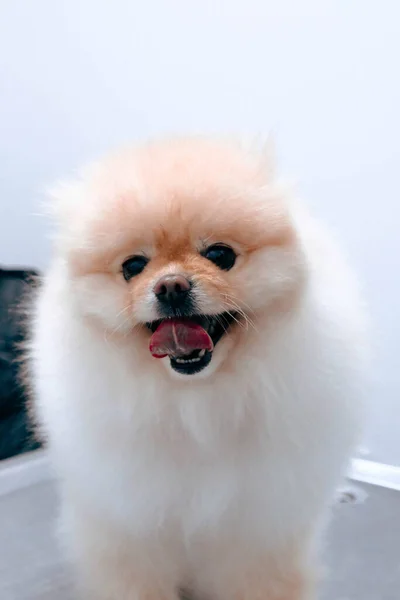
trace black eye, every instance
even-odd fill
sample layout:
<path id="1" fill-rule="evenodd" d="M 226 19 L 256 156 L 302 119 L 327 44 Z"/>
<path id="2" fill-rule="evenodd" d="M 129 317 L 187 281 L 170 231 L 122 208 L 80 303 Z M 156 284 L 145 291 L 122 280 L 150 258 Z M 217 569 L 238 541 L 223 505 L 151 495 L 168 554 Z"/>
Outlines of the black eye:
<path id="1" fill-rule="evenodd" d="M 233 249 L 228 246 L 221 244 L 216 244 L 209 247 L 203 254 L 204 257 L 212 262 L 216 265 L 223 270 L 230 270 L 234 266 L 236 259 L 236 255 Z"/>
<path id="2" fill-rule="evenodd" d="M 123 275 L 126 281 L 128 281 L 132 278 L 140 274 L 148 263 L 148 259 L 143 256 L 134 256 L 129 258 L 123 263 L 122 268 Z"/>

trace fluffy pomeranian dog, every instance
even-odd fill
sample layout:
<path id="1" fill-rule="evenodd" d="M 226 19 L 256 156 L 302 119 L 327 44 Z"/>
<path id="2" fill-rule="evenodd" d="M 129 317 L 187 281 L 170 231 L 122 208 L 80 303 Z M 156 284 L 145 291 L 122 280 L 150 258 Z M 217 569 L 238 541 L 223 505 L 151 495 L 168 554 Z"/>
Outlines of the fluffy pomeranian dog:
<path id="1" fill-rule="evenodd" d="M 365 367 L 365 328 L 362 308 L 351 273 L 324 229 L 299 205 L 286 197 L 265 157 L 229 142 L 197 138 L 156 142 L 117 154 L 84 170 L 76 181 L 59 187 L 52 200 L 57 223 L 52 262 L 35 305 L 30 358 L 37 416 L 60 480 L 63 531 L 78 570 L 83 597 L 99 600 L 174 600 L 183 593 L 200 600 L 308 600 L 314 597 L 316 566 L 315 550 L 330 504 L 356 438 Z"/>

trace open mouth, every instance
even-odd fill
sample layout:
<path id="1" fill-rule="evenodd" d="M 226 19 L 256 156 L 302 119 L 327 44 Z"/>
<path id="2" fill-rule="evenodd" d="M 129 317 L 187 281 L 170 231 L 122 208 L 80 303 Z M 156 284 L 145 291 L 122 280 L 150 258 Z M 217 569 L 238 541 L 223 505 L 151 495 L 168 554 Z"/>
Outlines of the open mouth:
<path id="1" fill-rule="evenodd" d="M 152 333 L 149 345 L 151 354 L 156 358 L 169 357 L 171 366 L 177 373 L 188 375 L 199 373 L 211 362 L 214 349 L 217 344 L 226 333 L 232 324 L 238 319 L 237 315 L 229 313 L 222 313 L 218 315 L 195 315 L 183 318 L 168 318 L 155 321 L 146 324 Z"/>

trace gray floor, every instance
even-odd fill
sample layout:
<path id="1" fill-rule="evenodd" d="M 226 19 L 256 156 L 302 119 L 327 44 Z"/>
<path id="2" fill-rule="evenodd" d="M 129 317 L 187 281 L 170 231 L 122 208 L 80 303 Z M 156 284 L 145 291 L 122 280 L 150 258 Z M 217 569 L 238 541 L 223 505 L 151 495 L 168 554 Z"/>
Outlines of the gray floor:
<path id="1" fill-rule="evenodd" d="M 27 473 L 22 463 L 22 470 L 18 471 L 17 478 L 3 477 L 0 468 L 0 600 L 74 600 L 70 575 L 59 551 L 53 533 L 53 528 L 57 501 L 53 483 L 43 474 L 41 466 L 34 474 Z M 369 486 L 357 486 L 362 495 L 367 491 L 367 496 L 362 503 L 342 503 L 335 506 L 333 522 L 327 537 L 326 559 L 329 569 L 326 582 L 321 589 L 320 600 L 400 600 L 400 493 Z"/>

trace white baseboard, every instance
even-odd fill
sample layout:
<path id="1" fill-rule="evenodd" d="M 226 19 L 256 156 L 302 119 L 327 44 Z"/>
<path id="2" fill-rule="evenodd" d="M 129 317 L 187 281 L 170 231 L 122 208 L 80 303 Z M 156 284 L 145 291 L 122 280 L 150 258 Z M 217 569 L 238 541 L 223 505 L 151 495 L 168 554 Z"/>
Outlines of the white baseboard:
<path id="1" fill-rule="evenodd" d="M 24 455 L 15 459 L 11 459 L 3 462 L 0 467 L 0 496 L 28 486 L 51 480 L 53 475 L 46 453 L 42 450 L 35 453 Z M 351 462 L 350 468 L 348 474 L 349 479 L 354 481 L 400 491 L 400 466 L 388 465 L 358 458 L 354 458 Z"/>
<path id="2" fill-rule="evenodd" d="M 22 455 L 16 458 L 9 459 L 1 463 L 0 468 L 0 496 L 5 495 L 18 490 L 44 482 L 49 481 L 53 478 L 51 467 L 47 456 L 44 451 L 40 450 L 34 452 Z"/>
<path id="3" fill-rule="evenodd" d="M 400 491 L 400 466 L 388 465 L 363 459 L 356 458 L 351 461 L 351 463 L 348 475 L 350 479 L 356 481 L 386 488 L 398 491 Z"/>

